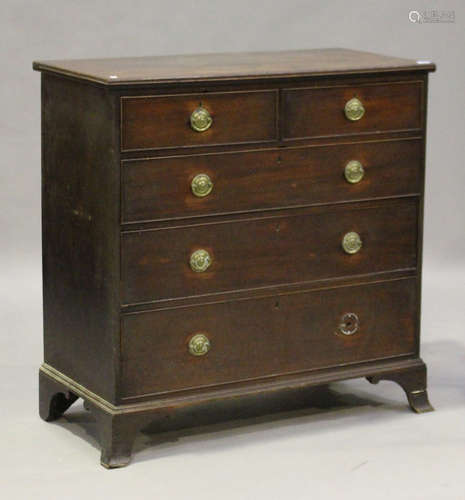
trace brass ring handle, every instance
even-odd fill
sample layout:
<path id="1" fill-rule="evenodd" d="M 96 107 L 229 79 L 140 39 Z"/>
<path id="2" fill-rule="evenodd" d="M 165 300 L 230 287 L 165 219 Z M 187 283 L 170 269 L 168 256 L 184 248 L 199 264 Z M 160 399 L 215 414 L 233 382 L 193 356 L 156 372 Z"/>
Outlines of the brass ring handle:
<path id="1" fill-rule="evenodd" d="M 209 340 L 207 336 L 203 334 L 195 334 L 190 340 L 188 345 L 189 353 L 195 356 L 202 356 L 208 353 L 210 349 L 211 345 Z"/>
<path id="2" fill-rule="evenodd" d="M 361 119 L 365 113 L 365 109 L 361 101 L 357 98 L 353 98 L 346 102 L 344 110 L 345 115 L 348 120 L 352 121 L 356 121 Z"/>
<path id="3" fill-rule="evenodd" d="M 213 120 L 208 110 L 202 107 L 198 107 L 197 109 L 193 111 L 190 117 L 190 121 L 191 127 L 194 131 L 199 132 L 203 132 L 207 130 L 212 126 Z"/>
<path id="4" fill-rule="evenodd" d="M 213 188 L 213 183 L 210 178 L 207 174 L 202 173 L 197 175 L 193 178 L 191 184 L 191 189 L 193 194 L 198 197 L 204 197 L 210 194 Z"/>
<path id="5" fill-rule="evenodd" d="M 198 273 L 205 272 L 210 266 L 212 262 L 211 256 L 210 256 L 209 252 L 203 249 L 200 249 L 193 252 L 190 257 L 190 266 L 193 271 Z"/>
<path id="6" fill-rule="evenodd" d="M 347 182 L 354 184 L 359 182 L 363 179 L 364 175 L 364 169 L 362 165 L 359 161 L 355 160 L 350 160 L 346 165 L 344 170 L 344 174 Z"/>
<path id="7" fill-rule="evenodd" d="M 345 313 L 341 318 L 340 323 L 338 327 L 339 332 L 347 336 L 355 334 L 359 328 L 359 320 L 358 316 L 354 313 Z"/>
<path id="8" fill-rule="evenodd" d="M 354 232 L 349 232 L 344 235 L 342 242 L 342 247 L 344 251 L 348 254 L 354 254 L 358 252 L 362 247 L 362 241 L 358 233 Z"/>

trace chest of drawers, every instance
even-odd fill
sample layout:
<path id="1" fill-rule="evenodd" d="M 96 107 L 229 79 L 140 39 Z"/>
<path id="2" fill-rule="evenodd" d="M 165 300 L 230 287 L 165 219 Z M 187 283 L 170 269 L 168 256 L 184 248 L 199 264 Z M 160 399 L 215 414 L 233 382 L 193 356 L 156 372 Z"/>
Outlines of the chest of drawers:
<path id="1" fill-rule="evenodd" d="M 44 319 L 44 362 L 40 369 L 40 415 L 45 420 L 57 419 L 79 397 L 97 420 L 102 446 L 102 464 L 111 468 L 128 464 L 135 435 L 142 428 L 178 420 L 180 426 L 196 424 L 202 414 L 245 416 L 251 408 L 266 408 L 271 396 L 285 399 L 289 394 L 334 381 L 366 376 L 373 383 L 385 378 L 401 384 L 414 411 L 431 410 L 426 393 L 426 368 L 419 356 L 422 230 L 427 80 L 435 65 L 342 49 L 285 52 L 38 62 L 33 66 L 42 72 L 42 161 Z"/>

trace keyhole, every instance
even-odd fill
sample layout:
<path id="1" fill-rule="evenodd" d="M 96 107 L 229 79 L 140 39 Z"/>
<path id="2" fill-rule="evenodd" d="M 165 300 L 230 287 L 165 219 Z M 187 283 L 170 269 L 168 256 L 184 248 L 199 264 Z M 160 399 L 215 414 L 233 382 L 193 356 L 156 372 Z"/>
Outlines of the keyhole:
<path id="1" fill-rule="evenodd" d="M 339 327 L 339 331 L 345 335 L 351 335 L 357 332 L 359 328 L 359 320 L 356 314 L 352 313 L 345 313 L 341 319 Z"/>

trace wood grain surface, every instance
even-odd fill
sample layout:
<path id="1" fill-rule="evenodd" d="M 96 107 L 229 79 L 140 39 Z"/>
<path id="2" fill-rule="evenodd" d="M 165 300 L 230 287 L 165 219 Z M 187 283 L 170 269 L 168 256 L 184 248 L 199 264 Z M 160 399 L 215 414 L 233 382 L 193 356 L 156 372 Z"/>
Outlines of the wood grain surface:
<path id="1" fill-rule="evenodd" d="M 135 97 L 123 98 L 121 102 L 122 111 L 122 151 L 158 148 L 198 146 L 207 145 L 262 142 L 277 140 L 277 91 L 259 92 L 233 92 L 147 97 Z M 190 115 L 200 106 L 208 111 L 213 119 L 211 127 L 203 132 L 194 131 L 190 125 Z"/>
<path id="2" fill-rule="evenodd" d="M 338 48 L 269 52 L 217 53 L 206 54 L 117 58 L 44 61 L 36 61 L 33 65 L 34 69 L 41 71 L 49 71 L 110 85 L 152 83 L 231 79 L 244 81 L 249 78 L 294 77 L 327 74 L 352 74 L 377 73 L 389 71 L 435 70 L 433 63 L 419 65 L 413 60 Z"/>
<path id="3" fill-rule="evenodd" d="M 362 133 L 419 129 L 421 125 L 421 114 L 422 82 L 403 83 L 385 85 L 381 84 L 304 89 L 284 90 L 282 97 L 282 119 L 283 139 L 289 139 L 341 135 L 350 135 Z M 365 113 L 362 118 L 356 121 L 349 121 L 344 114 L 344 109 L 346 102 L 355 97 L 361 101 L 365 109 Z"/>
<path id="4" fill-rule="evenodd" d="M 128 232 L 122 233 L 121 263 L 122 303 L 128 304 L 148 302 L 243 289 L 251 289 L 269 286 L 411 268 L 416 267 L 418 206 L 416 197 L 391 201 L 345 206 L 321 207 L 278 213 L 270 216 L 213 223 L 203 223 L 166 229 Z M 200 273 L 192 271 L 189 265 L 190 254 L 199 249 L 206 249 L 210 254 L 213 262 L 207 271 Z M 364 245 L 358 254 L 348 255 L 342 249 L 341 242 L 344 234 L 351 231 L 359 232 Z"/>
<path id="5" fill-rule="evenodd" d="M 234 382 L 241 380 L 296 372 L 344 364 L 409 354 L 414 351 L 416 294 L 415 280 L 406 279 L 385 283 L 295 294 L 263 299 L 242 301 L 123 316 L 122 335 L 122 390 L 125 397 Z M 203 356 L 192 356 L 188 350 L 188 342 L 195 333 L 204 333 L 211 342 L 210 352 Z M 359 319 L 359 330 L 349 337 L 338 330 L 342 315 L 349 312 L 355 313 Z"/>
<path id="6" fill-rule="evenodd" d="M 133 222 L 230 213 L 297 206 L 416 194 L 421 192 L 421 140 L 409 140 L 359 143 L 307 148 L 280 148 L 260 151 L 168 157 L 122 161 L 122 222 Z M 208 196 L 201 198 L 194 196 L 191 190 L 191 180 L 199 173 L 206 173 L 215 185 Z M 357 184 L 349 184 L 344 177 L 344 167 L 351 160 L 357 160 L 361 162 L 365 171 L 364 178 Z"/>
<path id="7" fill-rule="evenodd" d="M 116 138 L 112 125 L 118 114 L 117 102 L 102 89 L 44 74 L 42 92 L 42 222 L 43 270 L 44 344 L 45 361 L 109 401 L 114 401 L 116 396 L 116 365 L 113 356 L 114 344 L 119 335 L 119 175 Z"/>

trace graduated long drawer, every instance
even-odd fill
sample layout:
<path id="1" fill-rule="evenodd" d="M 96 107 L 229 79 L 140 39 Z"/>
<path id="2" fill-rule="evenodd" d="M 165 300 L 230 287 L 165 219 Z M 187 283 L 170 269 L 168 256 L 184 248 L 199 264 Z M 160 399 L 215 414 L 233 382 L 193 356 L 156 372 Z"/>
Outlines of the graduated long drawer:
<path id="1" fill-rule="evenodd" d="M 421 175 L 422 141 L 415 140 L 395 140 L 326 146 L 277 149 L 248 152 L 241 152 L 128 160 L 122 162 L 122 222 L 133 222 L 240 212 L 273 208 L 279 208 L 413 194 L 421 192 Z M 203 180 L 209 182 L 208 186 L 198 184 Z"/>
<path id="2" fill-rule="evenodd" d="M 264 217 L 246 216 L 214 222 L 202 221 L 196 224 L 160 229 L 122 232 L 121 264 L 122 280 L 122 304 L 130 304 L 240 290 L 389 271 L 414 268 L 417 263 L 417 235 L 418 199 L 413 197 L 386 201 L 291 210 Z M 344 235 L 356 232 L 362 245 L 357 253 L 349 254 L 342 247 Z M 192 255 L 199 251 L 209 254 L 210 264 L 202 273 L 192 269 Z"/>
<path id="3" fill-rule="evenodd" d="M 222 384 L 340 365 L 413 354 L 415 350 L 417 291 L 415 279 L 404 279 L 396 281 L 308 292 L 264 298 L 124 315 L 122 319 L 121 352 L 123 397 L 133 397 Z M 195 335 L 201 335 L 209 345 L 202 355 L 193 355 L 188 348 Z"/>

